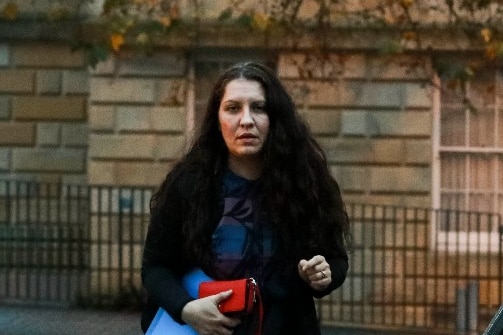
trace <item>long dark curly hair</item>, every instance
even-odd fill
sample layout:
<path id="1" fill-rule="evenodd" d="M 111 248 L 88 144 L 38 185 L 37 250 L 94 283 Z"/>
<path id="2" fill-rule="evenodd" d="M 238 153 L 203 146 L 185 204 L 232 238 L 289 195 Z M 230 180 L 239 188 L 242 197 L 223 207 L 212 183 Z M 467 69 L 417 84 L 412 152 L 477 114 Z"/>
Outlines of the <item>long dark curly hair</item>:
<path id="1" fill-rule="evenodd" d="M 262 174 L 258 181 L 261 192 L 260 201 L 278 238 L 279 253 L 286 266 L 296 264 L 301 259 L 320 254 L 331 257 L 345 252 L 345 245 L 349 238 L 349 222 L 338 185 L 330 173 L 324 153 L 312 136 L 306 124 L 297 113 L 294 102 L 274 72 L 266 66 L 251 61 L 234 65 L 225 72 L 216 83 L 208 103 L 205 117 L 193 144 L 187 153 L 172 169 L 153 198 L 151 205 L 153 210 L 161 210 L 166 207 L 171 189 L 176 183 L 178 177 L 189 174 L 191 191 L 183 227 L 186 254 L 200 263 L 210 263 L 211 232 L 216 227 L 211 224 L 211 214 L 217 205 L 217 183 L 227 163 L 228 151 L 219 129 L 218 113 L 221 101 L 227 84 L 234 79 L 243 78 L 259 82 L 264 89 L 267 111 L 270 123 L 268 135 L 263 148 L 263 163 Z"/>

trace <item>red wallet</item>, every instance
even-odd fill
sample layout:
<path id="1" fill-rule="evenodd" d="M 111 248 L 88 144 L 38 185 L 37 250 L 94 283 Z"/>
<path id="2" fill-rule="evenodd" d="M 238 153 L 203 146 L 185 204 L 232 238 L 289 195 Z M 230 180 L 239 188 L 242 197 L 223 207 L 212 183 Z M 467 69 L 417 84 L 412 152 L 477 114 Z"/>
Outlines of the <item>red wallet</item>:
<path id="1" fill-rule="evenodd" d="M 233 293 L 228 299 L 222 302 L 219 306 L 220 311 L 225 314 L 240 317 L 252 313 L 258 288 L 254 279 L 250 278 L 243 279 L 226 281 L 212 281 L 204 282 L 199 285 L 199 298 L 202 298 L 232 289 Z"/>

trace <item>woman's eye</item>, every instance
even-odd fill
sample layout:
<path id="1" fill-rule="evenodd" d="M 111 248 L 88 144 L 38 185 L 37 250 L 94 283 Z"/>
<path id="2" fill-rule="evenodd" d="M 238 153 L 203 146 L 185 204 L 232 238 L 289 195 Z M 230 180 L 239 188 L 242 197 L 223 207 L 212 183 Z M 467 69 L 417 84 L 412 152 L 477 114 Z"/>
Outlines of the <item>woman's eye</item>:
<path id="1" fill-rule="evenodd" d="M 266 111 L 265 104 L 257 104 L 253 106 L 253 110 L 258 113 L 265 113 Z"/>
<path id="2" fill-rule="evenodd" d="M 228 105 L 226 109 L 228 112 L 235 113 L 239 112 L 239 106 L 233 105 Z"/>

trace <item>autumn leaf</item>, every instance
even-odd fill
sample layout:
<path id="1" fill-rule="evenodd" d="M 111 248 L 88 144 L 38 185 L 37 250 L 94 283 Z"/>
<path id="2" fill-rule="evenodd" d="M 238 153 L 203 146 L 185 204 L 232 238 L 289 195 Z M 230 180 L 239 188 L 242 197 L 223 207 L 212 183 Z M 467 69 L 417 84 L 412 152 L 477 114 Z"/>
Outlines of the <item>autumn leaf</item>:
<path id="1" fill-rule="evenodd" d="M 171 26 L 172 22 L 172 20 L 170 16 L 161 16 L 163 17 L 159 18 L 159 22 L 165 27 L 166 27 L 166 28 Z"/>
<path id="2" fill-rule="evenodd" d="M 269 17 L 266 14 L 262 13 L 254 13 L 252 21 L 252 26 L 257 29 L 261 31 L 264 31 L 269 27 L 270 21 Z"/>
<path id="3" fill-rule="evenodd" d="M 16 19 L 19 10 L 17 5 L 13 2 L 8 2 L 4 7 L 1 13 L 1 17 L 6 20 L 11 21 Z"/>
<path id="4" fill-rule="evenodd" d="M 123 44 L 124 44 L 124 36 L 123 34 L 119 34 L 115 33 L 117 34 L 112 34 L 110 37 L 110 42 L 112 49 L 116 52 L 118 52 Z"/>
<path id="5" fill-rule="evenodd" d="M 413 31 L 407 31 L 403 33 L 402 36 L 405 40 L 411 41 L 412 40 L 416 40 L 417 38 L 417 34 Z"/>
<path id="6" fill-rule="evenodd" d="M 485 50 L 485 56 L 488 60 L 492 61 L 503 58 L 503 42 L 495 42 L 488 45 Z"/>
<path id="7" fill-rule="evenodd" d="M 408 8 L 412 6 L 414 4 L 414 0 L 401 0 L 400 3 L 404 8 Z"/>
<path id="8" fill-rule="evenodd" d="M 491 40 L 492 34 L 490 29 L 486 28 L 482 29 L 481 29 L 480 33 L 483 40 L 487 43 Z"/>
<path id="9" fill-rule="evenodd" d="M 490 60 L 495 60 L 497 57 L 497 53 L 496 46 L 495 44 L 491 44 L 487 46 L 485 50 L 485 57 Z"/>

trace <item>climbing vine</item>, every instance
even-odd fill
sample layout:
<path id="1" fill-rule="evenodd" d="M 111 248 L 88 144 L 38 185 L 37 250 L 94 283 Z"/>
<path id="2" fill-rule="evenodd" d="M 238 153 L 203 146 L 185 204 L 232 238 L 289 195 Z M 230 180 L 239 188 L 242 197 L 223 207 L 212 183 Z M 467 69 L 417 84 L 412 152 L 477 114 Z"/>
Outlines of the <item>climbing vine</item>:
<path id="1" fill-rule="evenodd" d="M 71 42 L 77 48 L 84 49 L 91 67 L 111 55 L 119 53 L 127 46 L 148 53 L 153 53 L 155 45 L 174 30 L 196 35 L 208 18 L 208 7 L 215 7 L 217 12 L 210 15 L 214 24 L 245 27 L 266 34 L 280 30 L 287 34 L 308 31 L 319 36 L 321 42 L 327 31 L 341 28 L 348 29 L 371 29 L 392 32 L 389 38 L 378 47 L 382 54 L 393 54 L 428 51 L 430 47 L 424 40 L 425 31 L 455 31 L 464 35 L 469 42 L 468 49 L 480 51 L 479 61 L 449 67 L 449 62 L 438 61 L 434 65 L 441 76 L 450 76 L 453 81 L 468 81 L 478 66 L 489 63 L 499 63 L 503 58 L 503 0 L 372 0 L 368 1 L 352 0 L 201 0 L 96 0 L 65 1 L 61 0 L 47 0 L 47 5 L 31 18 L 35 20 L 53 22 L 74 19 L 97 23 L 102 28 L 97 37 L 91 39 L 76 35 Z M 0 20 L 14 21 L 27 17 L 28 10 L 19 5 L 17 0 L 0 1 Z M 96 9 L 93 14 L 83 14 L 83 9 L 90 6 Z"/>

